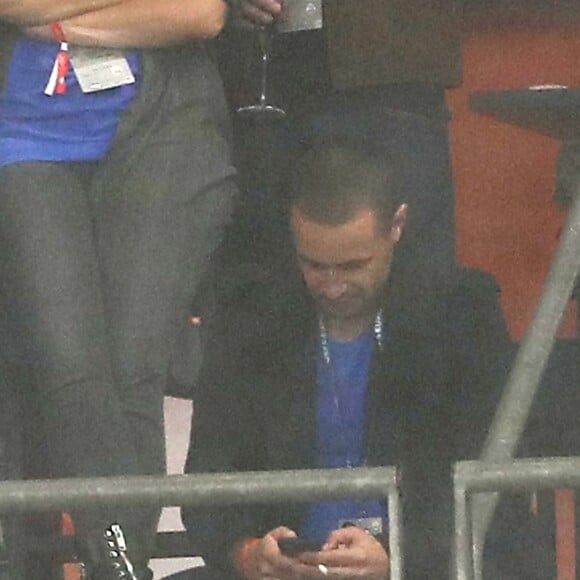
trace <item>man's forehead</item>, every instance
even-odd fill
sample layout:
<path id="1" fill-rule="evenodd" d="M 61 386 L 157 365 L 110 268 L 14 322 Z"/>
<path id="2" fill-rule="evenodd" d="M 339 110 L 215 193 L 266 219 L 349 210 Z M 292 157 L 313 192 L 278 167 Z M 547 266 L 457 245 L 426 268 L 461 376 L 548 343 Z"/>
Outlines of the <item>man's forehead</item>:
<path id="1" fill-rule="evenodd" d="M 297 251 L 300 256 L 307 259 L 327 264 L 344 262 L 365 259 L 371 256 L 380 237 L 376 225 L 374 212 L 369 209 L 362 210 L 351 220 L 344 224 L 334 225 L 321 223 L 309 218 L 302 213 L 299 208 L 293 208 L 291 222 Z"/>
<path id="2" fill-rule="evenodd" d="M 362 233 L 366 233 L 373 230 L 377 224 L 376 212 L 372 209 L 367 207 L 359 209 L 353 217 L 344 223 L 340 224 L 325 223 L 324 221 L 309 217 L 298 205 L 291 208 L 291 226 L 293 231 L 304 230 L 321 235 L 343 231 L 357 231 Z"/>

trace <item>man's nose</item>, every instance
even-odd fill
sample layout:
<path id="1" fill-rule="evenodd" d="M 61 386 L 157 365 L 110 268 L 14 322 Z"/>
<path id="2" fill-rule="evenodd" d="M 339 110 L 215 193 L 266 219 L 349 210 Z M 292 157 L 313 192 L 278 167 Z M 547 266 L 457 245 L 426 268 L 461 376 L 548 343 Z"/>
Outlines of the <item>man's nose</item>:
<path id="1" fill-rule="evenodd" d="M 326 271 L 319 283 L 318 289 L 321 295 L 327 299 L 334 300 L 341 297 L 347 291 L 347 284 L 337 272 L 333 269 Z"/>

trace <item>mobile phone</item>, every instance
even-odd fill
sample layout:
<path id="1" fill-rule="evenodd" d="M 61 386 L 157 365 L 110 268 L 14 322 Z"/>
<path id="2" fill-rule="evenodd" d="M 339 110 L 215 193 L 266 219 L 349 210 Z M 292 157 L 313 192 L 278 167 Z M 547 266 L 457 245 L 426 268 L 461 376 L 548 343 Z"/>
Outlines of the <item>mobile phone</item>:
<path id="1" fill-rule="evenodd" d="M 286 538 L 280 538 L 278 541 L 279 548 L 282 553 L 287 556 L 295 556 L 304 552 L 317 552 L 321 550 L 325 542 L 322 540 L 318 540 L 296 537 L 290 537 Z"/>

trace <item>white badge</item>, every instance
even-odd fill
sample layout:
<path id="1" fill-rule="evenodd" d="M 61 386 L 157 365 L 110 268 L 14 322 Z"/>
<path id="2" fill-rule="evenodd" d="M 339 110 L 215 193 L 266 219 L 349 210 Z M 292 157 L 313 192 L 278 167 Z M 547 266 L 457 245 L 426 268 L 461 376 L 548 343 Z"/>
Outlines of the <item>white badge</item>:
<path id="1" fill-rule="evenodd" d="M 82 91 L 86 93 L 91 93 L 134 83 L 135 79 L 128 62 L 122 51 L 116 49 L 74 46 L 69 46 L 69 53 L 74 72 Z"/>
<path id="2" fill-rule="evenodd" d="M 355 526 L 362 529 L 368 533 L 374 536 L 375 535 L 382 534 L 383 530 L 383 523 L 382 518 L 378 517 L 362 517 L 360 518 L 355 518 L 343 520 L 339 520 L 339 527 L 345 527 L 350 525 Z"/>
<path id="3" fill-rule="evenodd" d="M 286 13 L 284 19 L 279 21 L 276 26 L 277 31 L 282 33 L 295 31 L 319 29 L 323 27 L 322 0 L 293 0 L 286 3 Z"/>

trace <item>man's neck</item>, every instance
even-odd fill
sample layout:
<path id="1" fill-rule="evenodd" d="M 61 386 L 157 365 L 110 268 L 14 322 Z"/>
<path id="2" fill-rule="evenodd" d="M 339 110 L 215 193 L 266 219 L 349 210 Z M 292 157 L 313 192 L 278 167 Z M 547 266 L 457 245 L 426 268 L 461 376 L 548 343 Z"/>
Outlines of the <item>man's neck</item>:
<path id="1" fill-rule="evenodd" d="M 322 317 L 329 338 L 341 341 L 349 341 L 354 340 L 369 330 L 373 325 L 376 314 L 367 314 L 349 318 Z"/>

